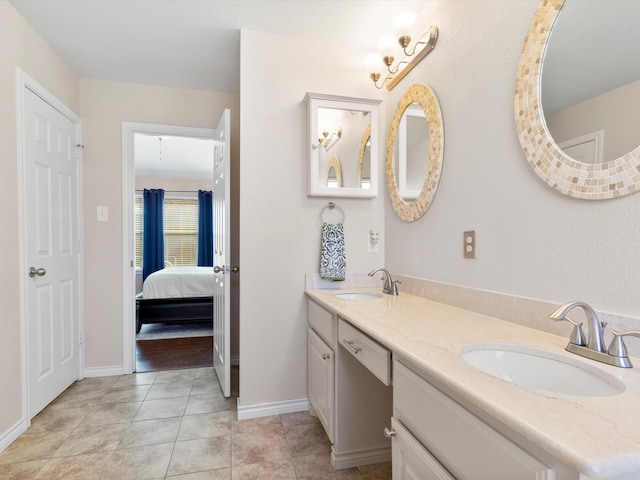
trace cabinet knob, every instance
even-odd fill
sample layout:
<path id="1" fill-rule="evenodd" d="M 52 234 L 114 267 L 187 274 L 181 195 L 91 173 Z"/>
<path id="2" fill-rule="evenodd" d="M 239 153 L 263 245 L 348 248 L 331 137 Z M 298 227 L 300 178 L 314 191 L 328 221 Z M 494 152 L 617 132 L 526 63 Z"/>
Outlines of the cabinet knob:
<path id="1" fill-rule="evenodd" d="M 327 353 L 324 353 L 322 356 L 323 359 L 326 360 L 332 357 L 331 356 L 331 355 Z"/>
<path id="2" fill-rule="evenodd" d="M 385 427 L 384 430 L 384 435 L 386 438 L 390 438 L 396 435 L 396 431 L 387 427 Z"/>

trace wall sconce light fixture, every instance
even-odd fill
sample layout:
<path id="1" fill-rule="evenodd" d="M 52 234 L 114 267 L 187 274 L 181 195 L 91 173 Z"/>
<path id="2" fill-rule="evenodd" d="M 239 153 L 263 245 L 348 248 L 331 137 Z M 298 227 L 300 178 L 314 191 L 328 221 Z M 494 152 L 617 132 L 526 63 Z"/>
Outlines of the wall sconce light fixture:
<path id="1" fill-rule="evenodd" d="M 414 67 L 434 49 L 438 36 L 438 29 L 434 26 L 429 26 L 429 31 L 424 34 L 414 43 L 413 47 L 409 48 L 411 44 L 411 37 L 410 33 L 416 13 L 410 12 L 403 12 L 396 20 L 395 24 L 397 35 L 388 34 L 382 37 L 379 46 L 379 54 L 371 54 L 364 60 L 370 72 L 370 77 L 377 89 L 381 89 L 386 83 L 388 90 L 393 89 Z M 394 65 L 396 59 L 392 51 L 399 45 L 404 56 L 401 60 Z M 379 71 L 381 64 L 387 69 L 384 75 Z M 378 83 L 382 77 L 382 83 Z"/>
<path id="2" fill-rule="evenodd" d="M 330 134 L 327 130 L 322 130 L 322 135 L 318 139 L 319 145 L 323 147 L 326 152 L 334 145 L 339 141 L 342 135 L 342 131 L 341 127 L 338 127 L 337 130 Z"/>

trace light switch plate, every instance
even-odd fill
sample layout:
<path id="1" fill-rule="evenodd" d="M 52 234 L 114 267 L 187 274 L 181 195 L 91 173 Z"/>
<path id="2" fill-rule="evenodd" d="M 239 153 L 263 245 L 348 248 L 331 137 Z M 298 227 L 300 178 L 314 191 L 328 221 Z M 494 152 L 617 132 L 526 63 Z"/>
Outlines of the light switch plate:
<path id="1" fill-rule="evenodd" d="M 106 206 L 98 206 L 97 209 L 97 221 L 102 222 L 107 222 L 108 220 L 108 207 Z"/>

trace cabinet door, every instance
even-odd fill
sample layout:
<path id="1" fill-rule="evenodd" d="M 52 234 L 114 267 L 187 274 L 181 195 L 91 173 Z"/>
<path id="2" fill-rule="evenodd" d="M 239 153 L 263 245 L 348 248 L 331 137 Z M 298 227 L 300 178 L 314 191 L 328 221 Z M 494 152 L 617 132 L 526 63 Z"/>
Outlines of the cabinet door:
<path id="1" fill-rule="evenodd" d="M 455 480 L 423 446 L 393 417 L 391 420 L 392 429 L 395 433 L 392 440 L 392 472 L 394 480 Z"/>
<path id="2" fill-rule="evenodd" d="M 334 370 L 335 358 L 333 350 L 327 346 L 317 334 L 310 328 L 308 330 L 308 391 L 309 399 L 326 431 L 331 443 L 334 443 L 334 389 L 335 375 Z"/>
<path id="3" fill-rule="evenodd" d="M 459 480 L 553 480 L 555 476 L 554 470 L 531 455 L 478 418 L 462 406 L 402 364 L 396 361 L 394 365 L 394 417 L 398 420 Z"/>

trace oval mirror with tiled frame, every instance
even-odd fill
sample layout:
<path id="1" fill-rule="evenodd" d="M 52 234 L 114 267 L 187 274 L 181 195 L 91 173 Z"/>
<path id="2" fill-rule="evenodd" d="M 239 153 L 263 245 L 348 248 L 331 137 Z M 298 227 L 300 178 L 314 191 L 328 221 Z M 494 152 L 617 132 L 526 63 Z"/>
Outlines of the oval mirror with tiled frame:
<path id="1" fill-rule="evenodd" d="M 444 140 L 443 118 L 438 100 L 433 90 L 425 84 L 413 84 L 405 93 L 399 101 L 388 132 L 386 148 L 386 170 L 387 184 L 393 208 L 401 219 L 409 222 L 416 221 L 424 215 L 431 205 L 439 183 L 443 162 Z M 395 167 L 396 161 L 396 144 L 398 137 L 398 128 L 408 107 L 414 103 L 420 105 L 425 114 L 429 137 L 428 150 L 426 175 L 420 193 L 414 201 L 406 201 L 399 193 Z"/>
<path id="2" fill-rule="evenodd" d="M 601 164 L 581 163 L 564 153 L 549 133 L 542 110 L 541 95 L 541 81 L 543 60 L 552 29 L 564 4 L 564 0 L 541 0 L 522 51 L 516 86 L 514 103 L 518 136 L 528 161 L 535 172 L 545 183 L 564 195 L 587 200 L 602 200 L 616 198 L 638 192 L 640 188 L 640 145 L 621 157 Z"/>

